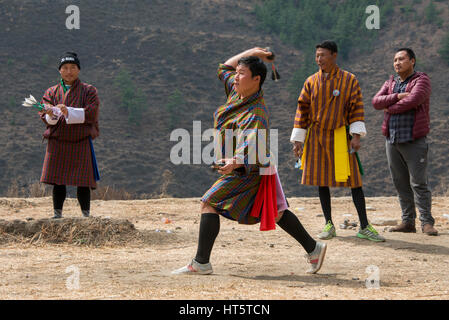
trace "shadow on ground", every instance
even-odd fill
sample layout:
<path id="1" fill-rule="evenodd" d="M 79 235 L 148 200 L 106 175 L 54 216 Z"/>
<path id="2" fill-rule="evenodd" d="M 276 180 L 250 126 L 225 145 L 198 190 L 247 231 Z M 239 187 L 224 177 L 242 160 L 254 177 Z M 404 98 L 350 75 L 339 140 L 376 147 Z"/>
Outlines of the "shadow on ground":
<path id="1" fill-rule="evenodd" d="M 267 275 L 249 276 L 245 276 L 232 274 L 229 276 L 250 280 L 275 281 L 283 281 L 288 282 L 287 287 L 306 288 L 312 286 L 319 286 L 323 285 L 330 286 L 352 288 L 366 288 L 365 279 L 360 279 L 352 280 L 340 278 L 340 277 L 345 275 L 342 273 L 330 273 L 328 274 L 302 275 L 285 275 L 271 276 Z M 383 287 L 405 287 L 397 283 L 389 282 L 385 281 L 381 281 L 380 286 Z"/>
<path id="2" fill-rule="evenodd" d="M 339 236 L 334 239 L 343 242 L 348 242 L 356 244 L 358 246 L 365 246 L 369 247 L 376 246 L 382 246 L 386 248 L 391 248 L 395 250 L 406 250 L 418 253 L 430 254 L 447 255 L 449 256 L 449 247 L 430 244 L 419 243 L 387 238 L 386 242 L 380 243 L 376 243 L 351 236 Z M 445 235 L 440 233 L 440 236 Z"/>

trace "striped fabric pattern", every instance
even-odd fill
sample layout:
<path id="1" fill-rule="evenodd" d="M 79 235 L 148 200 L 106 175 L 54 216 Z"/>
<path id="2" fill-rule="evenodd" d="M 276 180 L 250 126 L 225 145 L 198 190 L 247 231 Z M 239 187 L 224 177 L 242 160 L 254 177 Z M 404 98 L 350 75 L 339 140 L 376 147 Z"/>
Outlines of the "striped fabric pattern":
<path id="1" fill-rule="evenodd" d="M 242 139 L 238 139 L 233 149 L 234 154 L 237 154 L 248 146 L 248 141 L 253 141 L 257 135 L 257 130 L 262 129 L 268 130 L 269 123 L 268 118 L 268 112 L 264 102 L 262 90 L 250 97 L 241 100 L 234 87 L 235 69 L 224 64 L 220 64 L 218 70 L 218 77 L 224 84 L 227 97 L 226 103 L 218 108 L 214 114 L 214 127 L 222 137 L 222 141 L 225 142 L 225 129 L 242 130 L 247 137 L 246 142 Z M 244 170 L 227 175 L 222 175 L 202 197 L 201 201 L 208 204 L 213 207 L 225 217 L 243 224 L 253 224 L 258 223 L 261 219 L 249 216 L 256 196 L 261 179 L 259 172 L 260 163 L 258 158 L 255 164 L 248 163 L 248 152 L 241 152 L 244 156 Z M 225 143 L 221 145 L 222 154 L 225 155 Z"/>
<path id="2" fill-rule="evenodd" d="M 305 143 L 306 152 L 301 184 L 334 187 L 349 187 L 353 188 L 362 186 L 362 181 L 355 154 L 350 154 L 350 178 L 345 182 L 335 182 L 334 155 L 334 130 L 357 121 L 364 121 L 364 109 L 362 93 L 358 81 L 353 74 L 336 67 L 326 77 L 321 70 L 308 78 L 305 83 L 300 94 L 294 124 L 294 128 L 309 129 L 308 137 Z M 348 134 L 348 147 L 350 143 Z"/>
<path id="3" fill-rule="evenodd" d="M 43 168 L 41 178 L 42 183 L 61 185 L 68 185 L 75 186 L 96 188 L 96 182 L 94 178 L 94 174 L 89 140 L 85 139 L 79 142 L 62 142 L 55 139 L 49 139 L 48 141 L 46 154 L 44 160 Z"/>
<path id="4" fill-rule="evenodd" d="M 45 119 L 45 115 L 41 114 L 42 121 L 47 124 L 47 129 L 43 135 L 48 141 L 40 182 L 50 184 L 67 185 L 96 188 L 96 183 L 94 175 L 91 152 L 89 141 L 89 135 L 93 139 L 99 135 L 98 116 L 100 103 L 98 97 L 96 88 L 90 85 L 82 83 L 78 78 L 65 94 L 61 83 L 46 90 L 41 102 L 53 105 L 64 104 L 71 107 L 85 109 L 85 123 L 67 125 L 64 116 L 59 119 L 58 123 L 53 126 L 48 125 Z"/>

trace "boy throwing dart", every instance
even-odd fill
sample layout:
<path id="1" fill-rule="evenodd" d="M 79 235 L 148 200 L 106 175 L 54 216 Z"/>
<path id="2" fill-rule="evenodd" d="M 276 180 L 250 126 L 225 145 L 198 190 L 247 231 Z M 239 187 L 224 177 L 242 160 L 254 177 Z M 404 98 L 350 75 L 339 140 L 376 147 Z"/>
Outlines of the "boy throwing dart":
<path id="1" fill-rule="evenodd" d="M 264 102 L 262 86 L 266 77 L 267 69 L 264 62 L 271 63 L 272 52 L 261 48 L 254 48 L 243 52 L 227 60 L 224 64 L 220 64 L 218 70 L 218 77 L 224 84 L 227 97 L 226 103 L 218 108 L 214 115 L 214 127 L 220 136 L 224 137 L 226 130 L 240 131 L 245 132 L 246 142 L 238 136 L 235 144 L 231 142 L 233 146 L 233 154 L 220 160 L 223 166 L 213 166 L 221 175 L 203 196 L 201 200 L 201 216 L 199 232 L 198 249 L 195 257 L 188 265 L 172 272 L 174 274 L 211 274 L 213 270 L 209 260 L 214 243 L 220 229 L 220 216 L 236 221 L 242 224 L 253 224 L 260 223 L 260 230 L 271 230 L 275 228 L 275 223 L 298 241 L 307 253 L 306 257 L 311 266 L 307 273 L 315 273 L 319 271 L 323 262 L 327 246 L 323 243 L 317 242 L 309 235 L 295 215 L 289 209 L 275 168 L 272 174 L 264 174 L 262 169 L 266 168 L 267 164 L 262 164 L 258 157 L 255 162 L 247 160 L 251 157 L 250 152 L 245 152 L 258 135 L 258 131 L 268 131 L 269 125 L 268 111 Z M 226 147 L 222 143 L 219 147 L 224 155 Z"/>

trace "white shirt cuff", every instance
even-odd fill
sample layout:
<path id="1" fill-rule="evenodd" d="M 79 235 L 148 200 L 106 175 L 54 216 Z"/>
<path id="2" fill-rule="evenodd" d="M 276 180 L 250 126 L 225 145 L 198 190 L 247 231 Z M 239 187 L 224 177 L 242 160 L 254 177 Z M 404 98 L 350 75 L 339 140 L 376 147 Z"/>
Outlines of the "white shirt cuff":
<path id="1" fill-rule="evenodd" d="M 68 113 L 68 115 L 66 119 L 66 123 L 69 124 L 81 124 L 85 122 L 85 112 L 84 108 L 79 108 L 67 107 Z"/>
<path id="2" fill-rule="evenodd" d="M 52 118 L 47 114 L 46 113 L 45 118 L 46 122 L 50 125 L 54 125 L 58 122 L 59 118 L 55 117 L 56 118 Z"/>
<path id="3" fill-rule="evenodd" d="M 367 134 L 365 125 L 363 121 L 357 121 L 352 123 L 351 122 L 349 132 L 352 136 L 354 134 L 358 134 L 362 137 L 366 136 L 366 134 Z"/>
<path id="4" fill-rule="evenodd" d="M 290 142 L 294 142 L 296 141 L 304 143 L 306 137 L 307 131 L 307 129 L 299 128 L 293 128 L 292 134 L 290 140 Z"/>

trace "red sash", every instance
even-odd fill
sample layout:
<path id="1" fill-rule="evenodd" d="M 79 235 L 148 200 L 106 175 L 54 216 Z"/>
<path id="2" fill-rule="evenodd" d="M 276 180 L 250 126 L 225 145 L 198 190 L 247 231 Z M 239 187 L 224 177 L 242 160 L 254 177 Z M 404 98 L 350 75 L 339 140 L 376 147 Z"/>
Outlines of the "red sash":
<path id="1" fill-rule="evenodd" d="M 260 215 L 260 231 L 265 231 L 274 230 L 276 225 L 275 219 L 278 215 L 277 205 L 276 190 L 276 185 L 275 174 L 271 175 L 262 175 L 261 183 L 260 183 L 258 192 L 256 196 L 250 216 L 258 218 Z"/>

